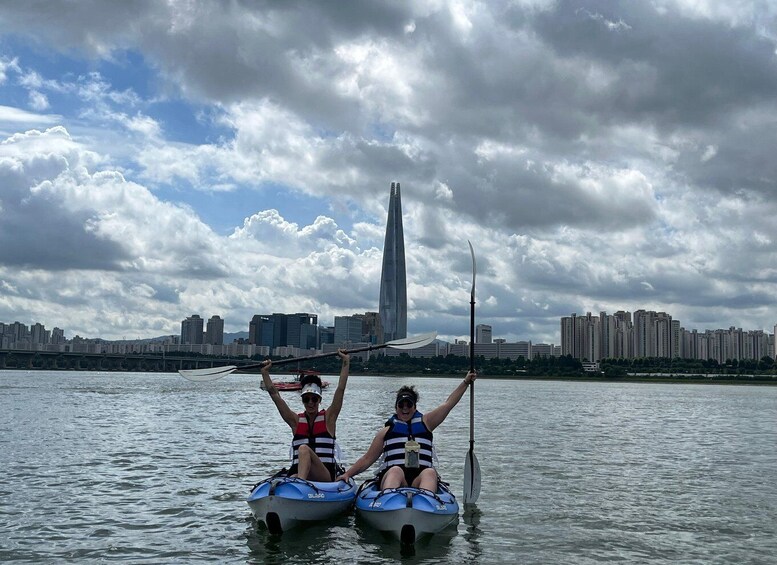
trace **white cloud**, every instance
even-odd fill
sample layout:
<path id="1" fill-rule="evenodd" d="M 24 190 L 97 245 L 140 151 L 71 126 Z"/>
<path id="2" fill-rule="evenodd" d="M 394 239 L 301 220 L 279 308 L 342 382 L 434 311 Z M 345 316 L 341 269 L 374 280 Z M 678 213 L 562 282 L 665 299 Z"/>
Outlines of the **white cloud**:
<path id="1" fill-rule="evenodd" d="M 8 72 L 10 71 L 18 73 L 20 70 L 17 58 L 9 59 L 4 57 L 0 57 L 0 85 L 6 82 L 8 78 Z"/>
<path id="2" fill-rule="evenodd" d="M 29 91 L 29 101 L 30 105 L 34 110 L 39 111 L 47 110 L 50 106 L 49 102 L 46 96 L 40 92 L 34 91 Z"/>
<path id="3" fill-rule="evenodd" d="M 16 127 L 20 124 L 32 126 L 37 125 L 42 125 L 55 123 L 61 120 L 61 116 L 51 115 L 45 115 L 32 113 L 18 108 L 0 105 L 0 127 L 8 128 L 9 127 Z"/>

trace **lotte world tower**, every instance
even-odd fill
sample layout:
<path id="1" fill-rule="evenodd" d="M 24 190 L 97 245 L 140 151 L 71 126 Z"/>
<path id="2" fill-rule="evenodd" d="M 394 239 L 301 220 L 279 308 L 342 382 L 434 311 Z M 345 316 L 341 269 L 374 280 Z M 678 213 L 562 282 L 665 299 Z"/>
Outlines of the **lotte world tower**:
<path id="1" fill-rule="evenodd" d="M 380 290 L 379 313 L 382 329 L 382 342 L 391 341 L 407 337 L 407 309 L 406 270 L 400 189 L 400 183 L 392 183 L 388 211 L 388 215 L 384 245 Z"/>

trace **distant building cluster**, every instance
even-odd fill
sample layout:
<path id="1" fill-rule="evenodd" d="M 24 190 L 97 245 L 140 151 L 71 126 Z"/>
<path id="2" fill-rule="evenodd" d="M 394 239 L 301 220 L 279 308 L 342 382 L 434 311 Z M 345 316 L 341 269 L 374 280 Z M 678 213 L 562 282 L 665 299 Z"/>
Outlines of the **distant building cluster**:
<path id="1" fill-rule="evenodd" d="M 740 328 L 719 329 L 700 332 L 683 328 L 679 320 L 664 312 L 638 310 L 634 312 L 619 311 L 611 315 L 601 311 L 597 317 L 588 312 L 585 316 L 573 315 L 561 318 L 561 353 L 582 360 L 594 362 L 609 358 L 629 359 L 655 357 L 707 360 L 712 359 L 723 365 L 730 360 L 758 360 L 766 356 L 775 358 L 774 334 L 758 330 L 744 331 Z"/>
<path id="2" fill-rule="evenodd" d="M 16 321 L 12 323 L 4 323 L 0 322 L 0 349 L 21 349 L 36 350 L 49 345 L 56 346 L 65 343 L 64 330 L 55 327 L 53 330 L 47 330 L 43 324 L 36 323 L 29 327 L 21 322 Z"/>
<path id="3" fill-rule="evenodd" d="M 356 349 L 383 342 L 379 337 L 382 333 L 381 317 L 376 311 L 346 316 L 335 316 L 333 326 L 319 326 L 317 315 L 307 313 L 254 315 L 248 324 L 248 337 L 239 339 L 228 344 L 224 344 L 224 320 L 219 316 L 213 316 L 206 321 L 198 313 L 181 320 L 181 334 L 152 339 L 109 341 L 100 338 L 90 339 L 75 336 L 72 340 L 65 339 L 63 330 L 56 328 L 49 333 L 40 323 L 29 328 L 18 322 L 11 324 L 0 324 L 1 349 L 10 349 L 101 354 L 156 353 L 193 353 L 234 357 L 247 356 L 302 356 L 332 352 L 339 348 Z M 561 346 L 525 341 L 510 343 L 503 339 L 492 339 L 492 326 L 481 324 L 476 327 L 475 356 L 510 359 L 560 356 Z M 380 349 L 380 354 L 391 356 L 407 354 L 413 357 L 427 358 L 450 355 L 469 356 L 469 341 L 456 341 L 452 343 L 436 339 L 431 345 L 411 350 Z M 358 356 L 364 361 L 369 356 L 365 353 Z"/>
<path id="4" fill-rule="evenodd" d="M 341 347 L 355 349 L 382 342 L 381 316 L 376 311 L 336 317 L 333 326 L 319 326 L 317 314 L 303 313 L 254 315 L 248 325 L 248 337 L 224 344 L 224 319 L 214 315 L 206 321 L 196 313 L 182 320 L 180 334 L 151 339 L 110 341 L 98 338 L 89 339 L 78 336 L 67 340 L 62 329 L 47 330 L 40 322 L 29 326 L 19 322 L 0 323 L 0 349 L 61 352 L 102 353 L 112 354 L 181 352 L 234 357 L 247 356 L 301 356 L 332 352 Z M 508 359 L 567 356 L 594 363 L 609 358 L 628 359 L 658 357 L 705 360 L 712 359 L 723 365 L 730 360 L 758 360 L 765 356 L 775 358 L 775 336 L 761 330 L 744 331 L 735 327 L 705 331 L 687 330 L 665 312 L 638 310 L 634 312 L 619 311 L 612 315 L 602 312 L 597 316 L 588 313 L 584 316 L 573 315 L 561 318 L 561 345 L 523 341 L 512 342 L 492 337 L 492 326 L 485 324 L 476 325 L 474 351 L 476 357 Z M 457 340 L 453 343 L 436 340 L 431 345 L 411 350 L 382 349 L 380 353 L 390 356 L 430 357 L 452 355 L 469 357 L 469 341 Z"/>
<path id="5" fill-rule="evenodd" d="M 203 331 L 204 320 L 198 315 L 195 314 L 182 321 L 181 325 L 180 344 L 186 344 L 199 345 L 203 344 L 214 345 L 224 345 L 224 320 L 217 316 L 212 316 L 208 321 L 205 331 Z"/>

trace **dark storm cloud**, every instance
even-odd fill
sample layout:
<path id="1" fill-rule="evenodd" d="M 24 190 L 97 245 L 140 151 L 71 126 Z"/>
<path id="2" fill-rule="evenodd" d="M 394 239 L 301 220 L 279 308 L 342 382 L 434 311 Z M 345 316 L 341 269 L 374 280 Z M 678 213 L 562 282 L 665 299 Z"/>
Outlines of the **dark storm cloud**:
<path id="1" fill-rule="evenodd" d="M 88 228 L 92 215 L 87 212 L 73 212 L 65 209 L 64 203 L 49 195 L 29 190 L 45 178 L 53 176 L 66 165 L 63 160 L 50 156 L 31 158 L 26 165 L 5 160 L 0 160 L 0 265 L 49 270 L 86 269 L 117 270 L 122 260 L 128 259 L 128 255 L 119 244 L 98 235 Z"/>
<path id="2" fill-rule="evenodd" d="M 588 100 L 590 111 L 598 112 L 602 120 L 649 120 L 670 129 L 680 126 L 714 124 L 718 116 L 736 106 L 748 105 L 773 98 L 777 82 L 777 70 L 774 41 L 758 35 L 755 28 L 731 26 L 728 22 L 686 17 L 671 11 L 659 12 L 650 2 L 580 2 L 560 1 L 553 10 L 539 13 L 534 22 L 534 29 L 552 51 L 560 57 L 595 62 L 605 66 L 616 74 L 616 81 L 601 98 Z"/>

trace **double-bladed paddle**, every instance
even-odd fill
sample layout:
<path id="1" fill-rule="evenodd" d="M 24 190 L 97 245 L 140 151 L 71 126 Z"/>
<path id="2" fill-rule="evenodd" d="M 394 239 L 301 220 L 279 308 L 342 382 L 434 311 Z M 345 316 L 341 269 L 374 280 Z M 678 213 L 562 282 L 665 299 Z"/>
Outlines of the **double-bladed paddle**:
<path id="1" fill-rule="evenodd" d="M 229 365 L 225 366 L 190 370 L 178 370 L 182 376 L 190 380 L 200 382 L 217 380 L 237 371 L 260 368 L 268 362 L 267 361 L 240 366 Z M 428 345 L 433 342 L 438 332 L 432 332 L 391 341 L 381 344 L 375 344 L 345 351 L 350 354 L 375 350 L 388 347 L 404 350 L 414 349 Z M 290 358 L 272 361 L 273 366 L 288 364 L 336 356 L 337 351 L 326 353 L 294 358 Z"/>
<path id="2" fill-rule="evenodd" d="M 474 504 L 479 497 L 481 486 L 481 476 L 479 463 L 474 452 L 474 380 L 470 385 L 470 446 L 465 460 L 464 477 L 464 504 Z M 475 309 L 475 289 L 476 267 L 474 250 L 470 242 L 468 241 L 472 259 L 472 270 L 473 268 L 470 309 L 470 371 L 474 371 Z"/>

